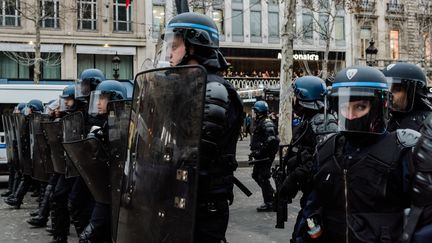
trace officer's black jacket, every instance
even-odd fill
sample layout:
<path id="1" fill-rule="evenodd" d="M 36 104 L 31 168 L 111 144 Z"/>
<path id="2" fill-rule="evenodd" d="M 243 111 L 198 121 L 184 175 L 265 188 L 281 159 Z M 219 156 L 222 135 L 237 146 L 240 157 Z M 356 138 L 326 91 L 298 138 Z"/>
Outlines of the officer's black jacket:
<path id="1" fill-rule="evenodd" d="M 222 84 L 228 93 L 228 102 L 222 102 L 213 104 L 218 110 L 223 109 L 225 110 L 219 119 L 210 118 L 209 112 L 204 112 L 202 134 L 203 139 L 201 143 L 199 170 L 198 200 L 203 201 L 215 199 L 220 200 L 232 199 L 233 181 L 232 182 L 233 172 L 237 167 L 237 163 L 235 158 L 236 152 L 236 146 L 243 118 L 243 106 L 239 96 L 233 86 L 227 81 L 220 76 L 210 72 L 207 76 L 207 84 L 214 82 Z M 206 98 L 205 107 L 209 107 L 209 102 Z M 205 135 L 211 133 L 213 135 L 209 137 Z"/>
<path id="2" fill-rule="evenodd" d="M 255 159 L 260 159 L 269 158 L 272 162 L 278 149 L 279 138 L 278 140 L 277 136 L 277 129 L 275 125 L 271 119 L 266 117 L 259 120 L 253 132 L 252 141 L 251 139 L 250 148 L 253 153 Z"/>
<path id="3" fill-rule="evenodd" d="M 410 177 L 408 169 L 411 158 L 411 149 L 414 144 L 405 147 L 398 138 L 396 132 L 388 133 L 369 141 L 369 143 L 360 146 L 356 146 L 346 141 L 345 137 L 341 134 L 332 136 L 319 148 L 316 160 L 319 168 L 314 177 L 314 188 L 304 212 L 304 218 L 317 218 L 325 232 L 321 238 L 324 242 L 350 242 L 395 242 L 401 236 L 403 223 L 403 209 L 410 207 L 410 198 L 408 192 Z"/>

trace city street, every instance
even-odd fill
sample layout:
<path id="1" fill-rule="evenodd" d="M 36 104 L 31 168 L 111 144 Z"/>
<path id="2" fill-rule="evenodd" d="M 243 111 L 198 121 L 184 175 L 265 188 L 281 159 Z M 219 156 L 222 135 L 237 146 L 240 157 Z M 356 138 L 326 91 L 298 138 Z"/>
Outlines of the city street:
<path id="1" fill-rule="evenodd" d="M 244 242 L 253 243 L 277 243 L 288 242 L 298 210 L 298 200 L 295 200 L 293 204 L 289 205 L 289 219 L 285 229 L 275 229 L 276 215 L 274 212 L 266 213 L 260 213 L 256 212 L 256 207 L 262 203 L 261 191 L 251 177 L 252 167 L 246 167 L 247 154 L 249 153 L 248 147 L 249 139 L 238 142 L 237 158 L 242 166 L 238 168 L 235 174 L 253 193 L 250 198 L 246 197 L 239 189 L 235 187 L 235 200 L 233 204 L 230 208 L 230 221 L 227 233 L 227 240 L 232 243 L 240 243 Z M 25 222 L 30 218 L 29 213 L 37 207 L 36 199 L 30 197 L 28 193 L 20 210 L 12 209 L 1 200 L 0 203 L 0 228 L 3 229 L 0 233 L 0 242 L 4 243 L 21 242 L 47 243 L 51 238 L 44 228 L 32 228 Z M 78 240 L 73 227 L 71 226 L 69 242 L 77 242 Z M 7 178 L 6 176 L 0 177 L 1 183 L 1 188 L 0 193 L 5 190 Z"/>

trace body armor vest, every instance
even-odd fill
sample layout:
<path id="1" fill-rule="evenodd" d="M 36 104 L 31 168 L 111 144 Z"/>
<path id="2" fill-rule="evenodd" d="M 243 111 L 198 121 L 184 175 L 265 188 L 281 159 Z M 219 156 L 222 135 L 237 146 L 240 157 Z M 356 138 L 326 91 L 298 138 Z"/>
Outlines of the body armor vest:
<path id="1" fill-rule="evenodd" d="M 237 168 L 237 163 L 235 159 L 235 153 L 238 134 L 242 121 L 242 105 L 234 88 L 228 82 L 218 75 L 212 74 L 208 74 L 207 79 L 206 92 L 202 130 L 200 149 L 199 188 L 199 194 L 204 195 L 222 195 L 221 198 L 226 198 L 225 195 L 232 193 L 233 181 L 232 183 L 233 171 Z"/>
<path id="2" fill-rule="evenodd" d="M 405 183 L 403 175 L 403 157 L 409 148 L 406 141 L 401 141 L 396 131 L 379 137 L 376 143 L 363 147 L 350 147 L 345 142 L 345 138 L 335 134 L 329 138 L 318 151 L 317 160 L 320 168 L 314 179 L 315 187 L 324 209 L 322 213 L 324 227 L 327 231 L 327 237 L 330 242 L 395 242 L 402 233 L 403 209 L 409 206 L 409 197 L 406 193 L 404 187 Z"/>

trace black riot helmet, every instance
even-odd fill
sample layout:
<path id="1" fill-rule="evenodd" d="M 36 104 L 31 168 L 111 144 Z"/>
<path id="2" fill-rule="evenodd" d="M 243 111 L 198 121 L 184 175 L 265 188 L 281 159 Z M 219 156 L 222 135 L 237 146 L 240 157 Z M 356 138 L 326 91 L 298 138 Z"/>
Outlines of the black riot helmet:
<path id="1" fill-rule="evenodd" d="M 329 94 L 330 108 L 338 113 L 339 129 L 342 132 L 362 134 L 382 134 L 387 130 L 389 97 L 388 86 L 385 76 L 378 70 L 374 68 L 365 66 L 354 66 L 342 70 L 336 74 L 334 82 Z"/>
<path id="2" fill-rule="evenodd" d="M 217 71 L 226 69 L 228 65 L 225 59 L 219 50 L 219 32 L 216 25 L 212 19 L 205 15 L 191 12 L 187 12 L 178 15 L 171 19 L 165 29 L 165 31 L 161 37 L 164 42 L 160 50 L 157 51 L 158 55 L 157 62 L 158 66 L 170 64 L 171 66 L 184 65 L 193 59 L 197 60 L 199 64 L 211 70 Z M 184 55 L 177 60 L 173 61 L 172 55 L 176 50 L 178 40 L 182 40 L 185 46 Z"/>
<path id="3" fill-rule="evenodd" d="M 107 113 L 107 103 L 110 101 L 114 101 L 123 100 L 127 99 L 127 91 L 124 85 L 118 81 L 114 80 L 106 80 L 98 85 L 95 90 L 91 94 L 89 108 L 88 113 L 92 116 L 102 115 Z"/>
<path id="4" fill-rule="evenodd" d="M 97 69 L 85 69 L 81 74 L 79 80 L 76 81 L 75 88 L 75 99 L 87 99 L 90 95 L 91 91 L 95 90 L 96 86 L 100 83 L 106 79 L 105 76 L 101 70 Z"/>
<path id="5" fill-rule="evenodd" d="M 293 102 L 293 108 L 296 114 L 301 116 L 304 113 L 316 113 L 324 108 L 324 98 L 326 91 L 326 87 L 325 82 L 321 79 L 315 76 L 304 76 L 295 80 L 292 84 L 289 90 L 289 94 Z"/>
<path id="6" fill-rule="evenodd" d="M 432 110 L 432 105 L 427 96 L 427 80 L 426 76 L 420 67 L 414 64 L 408 63 L 397 63 L 395 64 L 391 64 L 386 67 L 382 71 L 386 77 L 389 84 L 389 88 L 393 95 L 392 107 L 392 112 L 396 112 L 403 113 L 421 109 Z"/>

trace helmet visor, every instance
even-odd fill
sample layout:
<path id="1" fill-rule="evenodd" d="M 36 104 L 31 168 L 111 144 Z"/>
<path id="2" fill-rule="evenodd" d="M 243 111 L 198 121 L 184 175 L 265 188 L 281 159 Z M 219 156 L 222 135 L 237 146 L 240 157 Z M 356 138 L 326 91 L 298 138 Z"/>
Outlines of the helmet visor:
<path id="1" fill-rule="evenodd" d="M 69 111 L 71 111 L 73 108 L 75 101 L 73 98 L 68 97 L 64 98 L 61 96 L 60 95 L 59 103 L 59 107 L 60 111 L 64 112 Z"/>
<path id="2" fill-rule="evenodd" d="M 330 96 L 331 108 L 338 113 L 338 119 L 339 131 L 346 132 L 354 132 L 376 134 L 381 134 L 385 132 L 387 127 L 388 113 L 388 92 L 380 89 L 353 87 L 346 87 L 342 88 L 338 88 L 331 91 Z"/>
<path id="3" fill-rule="evenodd" d="M 155 62 L 155 67 L 158 68 L 171 66 L 175 66 L 179 65 L 182 61 L 186 53 L 186 48 L 185 43 L 183 37 L 183 29 L 166 29 L 165 33 L 162 36 L 162 41 L 159 43 Z"/>
<path id="4" fill-rule="evenodd" d="M 91 81 L 89 80 L 83 80 L 79 79 L 75 81 L 75 98 L 78 99 L 88 98 L 91 92 Z"/>
<path id="5" fill-rule="evenodd" d="M 91 92 L 89 105 L 88 114 L 92 116 L 102 115 L 107 113 L 107 105 L 110 99 L 110 94 L 106 93 L 102 93 L 100 90 L 96 90 Z"/>
<path id="6" fill-rule="evenodd" d="M 387 77 L 387 81 L 389 86 L 390 92 L 392 93 L 393 97 L 391 106 L 391 110 L 397 112 L 410 112 L 413 108 L 416 90 L 421 83 L 410 80 L 403 79 L 391 77 Z"/>

